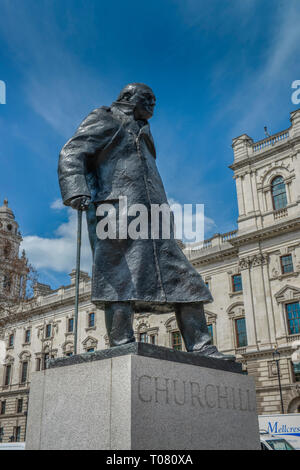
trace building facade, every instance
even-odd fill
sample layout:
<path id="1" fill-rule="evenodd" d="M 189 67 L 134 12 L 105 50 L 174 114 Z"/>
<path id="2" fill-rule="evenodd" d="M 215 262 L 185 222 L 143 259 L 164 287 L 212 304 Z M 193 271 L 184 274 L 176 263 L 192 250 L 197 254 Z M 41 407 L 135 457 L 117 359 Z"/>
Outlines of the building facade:
<path id="1" fill-rule="evenodd" d="M 184 252 L 209 286 L 215 301 L 205 307 L 207 321 L 213 341 L 222 352 L 235 354 L 245 370 L 256 379 L 257 407 L 259 414 L 281 413 L 282 406 L 285 413 L 300 412 L 300 366 L 293 364 L 291 358 L 300 336 L 300 109 L 291 113 L 291 126 L 286 130 L 255 143 L 246 133 L 233 140 L 234 161 L 231 167 L 235 178 L 239 213 L 237 230 L 224 234 L 216 234 L 200 246 L 185 246 Z M 70 284 L 53 291 L 48 286 L 41 284 L 36 285 L 33 299 L 15 311 L 0 314 L 0 328 L 4 352 L 0 374 L 0 438 L 4 441 L 25 439 L 27 405 L 32 371 L 45 370 L 49 358 L 73 354 L 75 275 L 74 270 L 70 275 Z M 92 353 L 96 349 L 108 348 L 103 312 L 90 303 L 91 281 L 87 273 L 81 272 L 78 335 L 78 352 Z M 135 316 L 134 327 L 137 340 L 179 349 L 184 349 L 174 314 L 151 314 L 146 312 Z M 279 355 L 276 363 L 275 350 Z"/>

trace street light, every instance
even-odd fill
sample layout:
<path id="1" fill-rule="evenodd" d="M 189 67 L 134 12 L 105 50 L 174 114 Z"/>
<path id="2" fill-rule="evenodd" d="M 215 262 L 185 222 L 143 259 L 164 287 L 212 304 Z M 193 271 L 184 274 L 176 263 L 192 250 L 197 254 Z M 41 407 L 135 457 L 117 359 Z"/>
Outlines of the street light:
<path id="1" fill-rule="evenodd" d="M 281 405 L 281 413 L 284 414 L 284 408 L 283 403 L 282 392 L 280 376 L 280 368 L 279 364 L 280 358 L 280 352 L 276 349 L 275 349 L 272 354 L 273 354 L 273 360 L 277 361 L 276 362 L 277 367 L 277 371 L 279 386 L 280 395 Z"/>

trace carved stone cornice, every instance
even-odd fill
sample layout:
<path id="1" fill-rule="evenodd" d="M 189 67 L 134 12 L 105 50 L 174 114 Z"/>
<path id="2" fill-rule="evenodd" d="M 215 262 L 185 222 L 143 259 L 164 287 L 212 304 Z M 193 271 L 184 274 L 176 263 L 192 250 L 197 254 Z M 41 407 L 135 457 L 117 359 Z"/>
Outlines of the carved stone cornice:
<path id="1" fill-rule="evenodd" d="M 299 217 L 288 220 L 286 218 L 283 222 L 277 223 L 267 227 L 261 229 L 246 233 L 231 239 L 230 242 L 233 246 L 238 247 L 254 241 L 258 241 L 274 237 L 278 235 L 278 234 L 290 232 L 296 229 L 300 229 L 300 217 Z"/>
<path id="2" fill-rule="evenodd" d="M 239 266 L 241 270 L 248 269 L 252 267 L 260 266 L 268 263 L 269 257 L 269 255 L 264 253 L 260 253 L 242 258 L 239 261 Z"/>
<path id="3" fill-rule="evenodd" d="M 200 256 L 191 259 L 189 258 L 190 263 L 194 266 L 198 266 L 211 263 L 212 262 L 217 261 L 221 261 L 225 260 L 229 258 L 236 257 L 238 256 L 238 249 L 231 247 L 231 248 L 224 250 L 214 251 L 216 252 L 205 253 L 205 249 L 204 252 L 198 255 Z"/>

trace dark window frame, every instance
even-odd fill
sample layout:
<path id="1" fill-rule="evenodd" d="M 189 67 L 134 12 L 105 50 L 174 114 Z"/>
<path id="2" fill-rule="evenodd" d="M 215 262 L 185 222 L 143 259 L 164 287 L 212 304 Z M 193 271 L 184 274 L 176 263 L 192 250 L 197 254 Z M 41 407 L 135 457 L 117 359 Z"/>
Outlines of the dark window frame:
<path id="1" fill-rule="evenodd" d="M 156 335 L 154 334 L 150 334 L 149 336 L 150 342 L 149 340 L 150 344 L 155 345 L 156 343 Z"/>
<path id="2" fill-rule="evenodd" d="M 94 312 L 90 312 L 88 315 L 88 327 L 91 328 L 95 327 L 95 314 Z"/>
<path id="3" fill-rule="evenodd" d="M 9 335 L 8 343 L 8 347 L 14 347 L 14 333 L 13 333 Z"/>
<path id="4" fill-rule="evenodd" d="M 21 426 L 15 426 L 14 431 L 14 436 L 15 442 L 20 442 L 21 438 Z"/>
<path id="5" fill-rule="evenodd" d="M 182 350 L 182 343 L 183 343 L 181 334 L 179 330 L 177 330 L 171 332 L 171 340 L 172 348 L 176 350 Z"/>
<path id="6" fill-rule="evenodd" d="M 46 325 L 45 330 L 45 338 L 51 338 L 52 332 L 52 324 L 50 323 Z"/>
<path id="7" fill-rule="evenodd" d="M 0 411 L 0 415 L 5 415 L 6 413 L 6 400 L 2 400 L 1 402 Z"/>
<path id="8" fill-rule="evenodd" d="M 276 175 L 271 182 L 271 190 L 272 200 L 273 210 L 277 211 L 285 208 L 286 207 L 288 202 L 287 199 L 286 185 L 284 179 L 281 175 Z M 283 185 L 283 189 L 279 192 L 278 186 Z M 277 179 L 278 182 L 274 183 Z M 277 190 L 277 195 L 276 193 Z"/>
<path id="9" fill-rule="evenodd" d="M 12 365 L 11 364 L 7 364 L 6 366 L 5 364 L 5 375 L 4 386 L 9 386 L 11 382 L 12 369 Z"/>
<path id="10" fill-rule="evenodd" d="M 26 344 L 30 344 L 31 340 L 31 329 L 27 329 L 25 330 L 25 334 L 24 343 Z"/>
<path id="11" fill-rule="evenodd" d="M 72 318 L 68 318 L 68 322 L 67 326 L 68 328 L 68 332 L 71 333 L 74 331 L 74 317 L 70 317 Z M 72 327 L 69 326 L 72 325 Z"/>
<path id="12" fill-rule="evenodd" d="M 285 304 L 286 317 L 288 329 L 288 334 L 290 335 L 299 334 L 300 332 L 300 306 L 299 301 L 295 301 L 297 302 L 290 302 Z M 297 315 L 296 317 L 289 318 L 289 313 L 295 313 L 292 311 L 289 312 L 289 306 L 291 305 L 296 305 L 298 306 L 297 313 L 296 311 Z M 291 322 L 295 323 L 295 330 L 297 331 L 292 331 L 291 324 Z"/>
<path id="13" fill-rule="evenodd" d="M 298 362 L 298 364 L 294 364 L 291 360 L 291 362 L 292 378 L 294 383 L 300 382 L 300 365 Z M 295 368 L 299 369 L 299 370 L 295 371 Z"/>
<path id="14" fill-rule="evenodd" d="M 243 291 L 242 278 L 241 274 L 235 274 L 231 276 L 232 286 L 232 292 L 241 292 Z M 235 279 L 238 278 L 239 278 L 239 282 L 235 283 Z M 237 286 L 240 285 L 241 287 L 241 289 L 238 289 Z"/>
<path id="15" fill-rule="evenodd" d="M 146 343 L 148 343 L 148 336 L 147 332 L 141 332 L 139 335 L 139 342 Z M 142 341 L 142 338 L 145 338 L 145 341 Z"/>
<path id="16" fill-rule="evenodd" d="M 245 347 L 248 345 L 247 332 L 246 325 L 246 321 L 245 317 L 237 317 L 239 318 L 235 318 L 234 323 L 235 329 L 236 347 L 238 348 Z M 243 343 L 240 339 L 240 337 L 238 329 L 238 321 L 239 321 L 242 320 L 244 321 L 245 329 L 245 340 L 244 344 L 241 343 Z"/>
<path id="17" fill-rule="evenodd" d="M 18 400 L 17 398 L 17 413 L 22 413 L 23 411 L 23 398 L 19 398 Z"/>
<path id="18" fill-rule="evenodd" d="M 20 382 L 21 384 L 25 384 L 28 380 L 27 381 L 28 377 L 29 361 L 23 361 L 21 364 L 21 373 Z"/>
<path id="19" fill-rule="evenodd" d="M 287 254 L 289 255 L 284 255 L 280 256 L 281 273 L 284 274 L 293 273 L 294 271 L 293 263 L 293 259 L 291 254 Z M 283 259 L 287 259 L 285 258 L 289 258 L 290 262 L 291 263 L 285 263 L 284 264 Z M 290 267 L 291 267 L 291 269 L 287 268 Z"/>

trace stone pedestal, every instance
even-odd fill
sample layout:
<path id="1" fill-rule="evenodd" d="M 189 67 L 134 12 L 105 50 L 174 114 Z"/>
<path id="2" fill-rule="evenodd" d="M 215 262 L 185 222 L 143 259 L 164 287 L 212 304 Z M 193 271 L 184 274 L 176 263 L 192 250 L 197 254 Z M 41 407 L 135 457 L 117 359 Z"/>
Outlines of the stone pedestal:
<path id="1" fill-rule="evenodd" d="M 44 449 L 169 450 L 220 449 L 259 449 L 259 438 L 258 421 L 255 406 L 255 391 L 253 379 L 241 373 L 241 368 L 239 364 L 205 358 L 187 353 L 142 343 L 132 343 L 127 345 L 102 351 L 53 360 L 47 370 L 33 373 L 30 391 L 26 449 Z"/>

